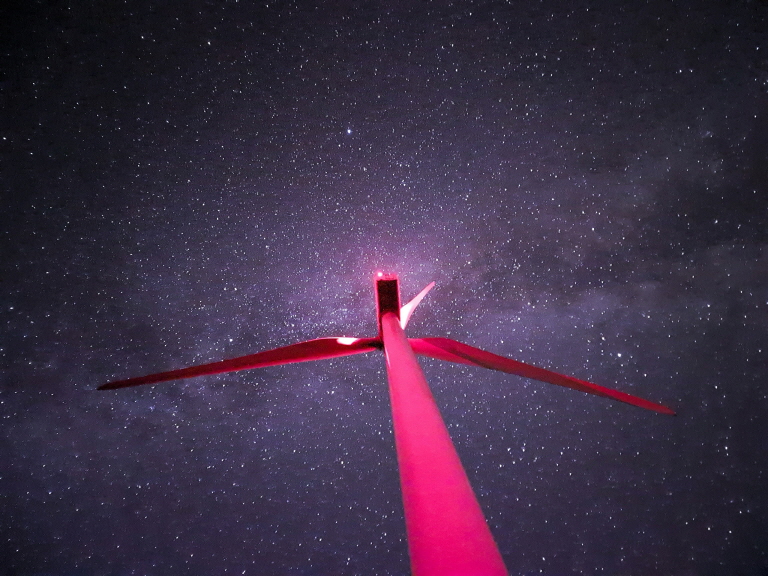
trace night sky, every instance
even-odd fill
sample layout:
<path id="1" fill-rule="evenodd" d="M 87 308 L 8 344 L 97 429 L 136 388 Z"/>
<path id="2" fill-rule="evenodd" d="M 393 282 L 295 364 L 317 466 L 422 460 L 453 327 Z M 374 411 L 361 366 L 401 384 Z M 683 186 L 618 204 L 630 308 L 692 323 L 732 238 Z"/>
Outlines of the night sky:
<path id="1" fill-rule="evenodd" d="M 94 390 L 107 381 L 238 356 L 315 337 L 376 335 L 372 277 L 377 270 L 399 273 L 404 300 L 437 281 L 407 326 L 409 336 L 443 336 L 669 405 L 679 413 L 675 418 L 519 377 L 429 360 L 421 363 L 511 575 L 767 575 L 768 566 L 768 5 L 765 0 L 740 2 L 520 1 L 192 2 L 3 2 L 0 20 L 0 575 L 406 575 L 409 567 L 383 356 L 378 353 L 113 391 Z"/>

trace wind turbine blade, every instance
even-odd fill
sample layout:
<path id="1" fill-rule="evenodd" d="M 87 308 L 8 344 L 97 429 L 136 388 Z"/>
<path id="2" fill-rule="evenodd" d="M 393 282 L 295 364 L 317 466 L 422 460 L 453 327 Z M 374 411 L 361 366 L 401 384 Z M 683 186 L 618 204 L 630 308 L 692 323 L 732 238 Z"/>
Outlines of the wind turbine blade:
<path id="1" fill-rule="evenodd" d="M 432 282 L 427 286 L 415 297 L 408 303 L 401 307 L 400 316 L 400 323 L 402 328 L 405 329 L 412 313 L 421 301 L 434 286 L 436 282 Z"/>
<path id="2" fill-rule="evenodd" d="M 424 338 L 420 339 L 409 339 L 412 348 L 416 354 L 457 363 L 472 365 L 509 373 L 544 382 L 557 385 L 608 398 L 646 409 L 669 415 L 675 415 L 674 411 L 663 405 L 646 400 L 638 397 L 544 369 L 504 357 L 446 338 Z"/>
<path id="3" fill-rule="evenodd" d="M 199 376 L 292 363 L 332 358 L 366 352 L 383 347 L 377 338 L 320 338 L 237 358 L 144 376 L 111 382 L 100 386 L 99 390 L 115 389 Z"/>
<path id="4" fill-rule="evenodd" d="M 432 394 L 395 313 L 387 311 L 382 317 L 382 330 L 395 438 L 412 574 L 416 576 L 465 575 L 506 576 L 508 572 L 446 428 Z"/>

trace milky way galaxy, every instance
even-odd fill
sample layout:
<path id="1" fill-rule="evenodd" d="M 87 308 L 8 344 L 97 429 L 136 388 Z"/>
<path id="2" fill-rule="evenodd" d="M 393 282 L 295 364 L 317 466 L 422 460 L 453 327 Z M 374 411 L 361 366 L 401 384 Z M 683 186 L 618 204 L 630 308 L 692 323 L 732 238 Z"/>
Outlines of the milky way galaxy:
<path id="1" fill-rule="evenodd" d="M 406 575 L 409 563 L 383 356 L 377 353 L 110 391 L 95 391 L 104 382 L 229 358 L 322 336 L 374 336 L 377 330 L 372 278 L 377 270 L 398 273 L 405 302 L 433 280 L 437 283 L 408 323 L 408 336 L 447 336 L 487 350 L 668 405 L 679 413 L 674 418 L 519 377 L 425 359 L 420 362 L 511 575 L 768 575 L 768 5 L 764 1 L 340 2 L 166 2 L 8 2 L 0 10 L 0 378 L 0 576 L 249 574 L 256 575 Z"/>

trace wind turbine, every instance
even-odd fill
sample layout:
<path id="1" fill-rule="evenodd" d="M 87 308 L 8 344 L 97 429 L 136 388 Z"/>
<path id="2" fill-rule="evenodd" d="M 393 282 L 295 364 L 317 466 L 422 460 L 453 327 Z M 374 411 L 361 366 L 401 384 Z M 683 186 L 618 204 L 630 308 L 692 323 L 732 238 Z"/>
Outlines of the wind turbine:
<path id="1" fill-rule="evenodd" d="M 413 576 L 482 575 L 508 575 L 507 570 L 417 360 L 418 355 L 505 372 L 605 397 L 664 414 L 675 415 L 668 407 L 641 398 L 507 358 L 446 338 L 406 338 L 404 330 L 415 308 L 434 285 L 430 284 L 408 303 L 401 307 L 397 275 L 378 272 L 374 280 L 379 334 L 373 338 L 320 338 L 237 358 L 107 383 L 100 390 L 121 388 L 205 375 L 269 366 L 338 357 L 383 349 L 385 357 L 411 568 Z"/>

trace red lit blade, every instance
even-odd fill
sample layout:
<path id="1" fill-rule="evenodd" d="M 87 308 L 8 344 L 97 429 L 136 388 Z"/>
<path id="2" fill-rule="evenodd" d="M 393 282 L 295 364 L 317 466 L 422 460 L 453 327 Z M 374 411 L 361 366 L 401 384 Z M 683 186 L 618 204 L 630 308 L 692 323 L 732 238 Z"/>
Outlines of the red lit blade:
<path id="1" fill-rule="evenodd" d="M 108 383 L 97 388 L 101 390 L 112 389 L 149 384 L 178 379 L 270 366 L 338 357 L 366 352 L 381 348 L 381 342 L 375 338 L 320 338 L 254 354 L 222 361 Z"/>
<path id="2" fill-rule="evenodd" d="M 415 309 L 421 301 L 434 286 L 436 282 L 432 282 L 427 286 L 415 297 L 408 303 L 401 307 L 400 318 L 401 327 L 405 329 L 412 314 Z"/>
<path id="3" fill-rule="evenodd" d="M 408 339 L 415 353 L 437 359 L 477 366 L 513 374 L 549 383 L 616 400 L 646 409 L 669 415 L 675 415 L 674 411 L 665 406 L 628 394 L 607 388 L 598 385 L 507 358 L 446 338 L 424 338 L 420 339 Z"/>

